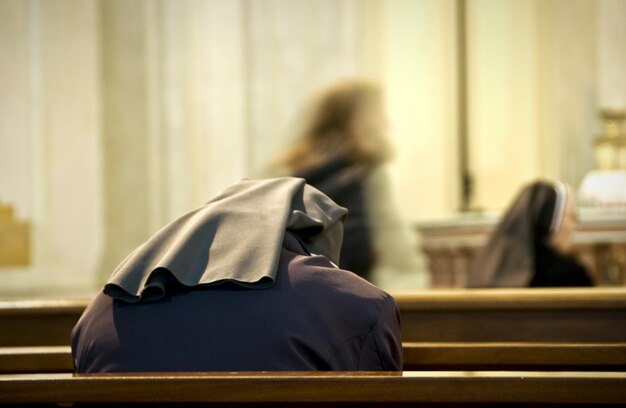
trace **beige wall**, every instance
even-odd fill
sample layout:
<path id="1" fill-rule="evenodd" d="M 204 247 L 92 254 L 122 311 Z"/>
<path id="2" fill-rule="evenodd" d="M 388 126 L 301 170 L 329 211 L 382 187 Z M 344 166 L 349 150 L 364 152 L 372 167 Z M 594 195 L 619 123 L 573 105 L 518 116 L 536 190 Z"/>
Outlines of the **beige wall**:
<path id="1" fill-rule="evenodd" d="M 0 197 L 2 201 L 15 207 L 18 217 L 29 220 L 32 226 L 32 266 L 27 268 L 1 268 L 0 275 L 4 283 L 2 291 L 10 295 L 34 290 L 44 292 L 49 288 L 66 291 L 81 290 L 94 279 L 89 272 L 97 268 L 103 238 L 101 167 L 100 155 L 101 141 L 99 108 L 100 100 L 98 37 L 98 4 L 94 1 L 23 1 L 1 0 L 0 5 L 0 52 L 2 56 L 0 105 L 1 109 Z"/>
<path id="2" fill-rule="evenodd" d="M 457 103 L 456 62 L 455 2 L 451 0 L 407 1 L 385 2 L 384 41 L 381 53 L 385 66 L 382 80 L 387 89 L 392 130 L 391 137 L 396 147 L 396 157 L 390 169 L 399 208 L 406 220 L 448 214 L 458 209 L 459 204 L 458 157 L 456 110 Z"/>
<path id="3" fill-rule="evenodd" d="M 459 208 L 456 30 L 456 0 L 266 0 L 262 1 L 182 0 L 0 0 L 0 201 L 14 205 L 19 216 L 33 222 L 33 265 L 23 268 L 0 268 L 3 285 L 0 296 L 92 292 L 125 254 L 169 219 L 199 204 L 236 179 L 259 174 L 269 159 L 290 142 L 290 122 L 307 94 L 338 78 L 355 75 L 377 79 L 385 86 L 397 158 L 388 168 L 399 215 L 408 221 L 449 215 Z M 613 0 L 468 0 L 468 102 L 471 169 L 475 178 L 474 206 L 495 210 L 502 208 L 521 182 L 539 176 L 561 178 L 576 186 L 593 164 L 591 142 L 598 130 L 599 94 L 619 99 L 623 85 L 625 39 L 609 27 L 620 26 L 626 2 Z"/>
<path id="4" fill-rule="evenodd" d="M 540 36 L 536 26 L 535 2 L 508 0 L 498 1 L 488 0 L 468 1 L 467 13 L 468 81 L 468 108 L 470 147 L 470 162 L 475 184 L 474 206 L 481 208 L 502 208 L 519 184 L 539 175 L 539 144 L 537 128 L 537 47 Z"/>

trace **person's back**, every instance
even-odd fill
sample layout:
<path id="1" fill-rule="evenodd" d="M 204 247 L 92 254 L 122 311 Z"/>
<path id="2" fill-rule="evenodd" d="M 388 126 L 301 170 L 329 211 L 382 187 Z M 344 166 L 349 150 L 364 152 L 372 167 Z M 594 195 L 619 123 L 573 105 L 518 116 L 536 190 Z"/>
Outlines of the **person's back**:
<path id="1" fill-rule="evenodd" d="M 275 286 L 266 290 L 250 290 L 231 285 L 177 291 L 164 301 L 140 304 L 124 304 L 104 294 L 98 295 L 74 330 L 73 349 L 77 373 L 107 372 L 212 371 L 401 370 L 401 352 L 396 345 L 399 338 L 397 309 L 391 297 L 351 272 L 336 269 L 325 257 L 305 255 L 294 237 L 289 237 L 288 250 L 283 248 Z"/>
<path id="2" fill-rule="evenodd" d="M 84 313 L 72 333 L 72 350 L 76 371 L 80 373 L 113 372 L 197 371 L 275 371 L 338 370 L 401 370 L 402 356 L 398 310 L 393 298 L 353 273 L 336 268 L 326 256 L 312 255 L 297 234 L 287 231 L 282 242 L 272 287 L 253 289 L 231 282 L 205 286 L 170 285 L 167 295 L 157 301 L 127 303 L 102 293 L 97 296 Z"/>

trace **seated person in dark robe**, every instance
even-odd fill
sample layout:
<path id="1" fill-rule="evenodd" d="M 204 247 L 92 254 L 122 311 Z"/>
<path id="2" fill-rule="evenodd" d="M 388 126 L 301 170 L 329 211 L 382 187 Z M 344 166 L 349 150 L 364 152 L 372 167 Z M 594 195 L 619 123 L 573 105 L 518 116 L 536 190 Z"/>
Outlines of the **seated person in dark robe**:
<path id="1" fill-rule="evenodd" d="M 135 250 L 118 266 L 100 294 L 91 302 L 72 331 L 72 353 L 76 372 L 259 371 L 402 370 L 402 352 L 398 308 L 392 297 L 355 274 L 337 268 L 346 211 L 302 179 L 287 177 L 274 179 L 238 182 L 204 205 L 174 220 Z"/>
<path id="2" fill-rule="evenodd" d="M 571 254 L 573 245 L 573 234 L 577 226 L 577 213 L 575 199 L 567 186 L 559 182 L 553 184 L 547 182 L 539 181 L 526 186 L 517 197 L 496 228 L 485 247 L 479 252 L 471 264 L 468 279 L 468 287 L 537 287 L 592 286 L 593 284 L 585 267 Z"/>

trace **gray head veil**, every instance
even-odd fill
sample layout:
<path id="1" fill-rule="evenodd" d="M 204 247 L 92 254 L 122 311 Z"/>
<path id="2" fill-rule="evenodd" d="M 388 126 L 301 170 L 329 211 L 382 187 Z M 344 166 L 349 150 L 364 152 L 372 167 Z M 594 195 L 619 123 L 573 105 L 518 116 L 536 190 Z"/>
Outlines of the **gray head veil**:
<path id="1" fill-rule="evenodd" d="M 259 289 L 273 286 L 285 232 L 290 231 L 298 237 L 309 252 L 325 256 L 337 265 L 343 234 L 343 224 L 347 211 L 300 178 L 284 177 L 264 180 L 243 180 L 227 188 L 220 194 L 202 206 L 179 217 L 168 224 L 131 253 L 116 269 L 105 286 L 104 292 L 113 298 L 132 303 L 146 300 L 155 301 L 165 296 L 171 282 L 189 287 L 232 282 L 246 288 Z"/>

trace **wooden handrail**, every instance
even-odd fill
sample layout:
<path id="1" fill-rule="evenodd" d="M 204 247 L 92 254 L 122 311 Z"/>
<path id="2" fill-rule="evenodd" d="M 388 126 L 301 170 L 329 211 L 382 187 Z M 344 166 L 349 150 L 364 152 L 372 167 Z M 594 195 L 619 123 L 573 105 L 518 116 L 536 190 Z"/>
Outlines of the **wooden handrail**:
<path id="1" fill-rule="evenodd" d="M 581 308 L 585 310 L 594 309 L 626 309 L 626 288 L 546 288 L 524 289 L 439 289 L 402 291 L 398 290 L 389 292 L 397 301 L 401 310 L 425 309 L 432 310 L 464 310 L 471 309 L 475 310 L 490 309 L 534 309 L 563 308 L 574 309 Z M 0 315 L 13 315 L 17 313 L 30 314 L 67 314 L 80 316 L 89 302 L 89 299 L 18 299 L 14 300 L 0 300 Z"/>
<path id="2" fill-rule="evenodd" d="M 398 303 L 401 313 L 416 311 L 434 311 L 438 310 L 453 311 L 492 310 L 615 310 L 626 310 L 626 288 L 608 288 L 568 288 L 496 289 L 435 289 L 419 291 L 396 291 L 390 292 Z"/>
<path id="3" fill-rule="evenodd" d="M 66 404 L 78 402 L 82 404 L 133 403 L 161 404 L 192 403 L 218 404 L 225 403 L 260 404 L 285 404 L 292 405 L 316 403 L 333 404 L 377 403 L 381 406 L 402 403 L 427 403 L 474 404 L 489 403 L 506 404 L 523 403 L 527 406 L 534 404 L 584 404 L 588 406 L 600 404 L 622 404 L 626 402 L 626 373 L 536 372 L 407 372 L 401 373 L 339 372 L 273 373 L 190 373 L 147 375 L 92 375 L 50 374 L 0 375 L 0 403 L 26 403 L 33 404 L 56 403 Z"/>
<path id="4" fill-rule="evenodd" d="M 73 316 L 82 314 L 89 301 L 88 299 L 16 299 L 14 300 L 0 300 L 0 315 L 31 314 L 35 313 L 40 314 L 68 314 Z"/>

